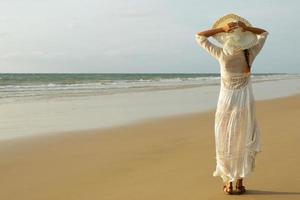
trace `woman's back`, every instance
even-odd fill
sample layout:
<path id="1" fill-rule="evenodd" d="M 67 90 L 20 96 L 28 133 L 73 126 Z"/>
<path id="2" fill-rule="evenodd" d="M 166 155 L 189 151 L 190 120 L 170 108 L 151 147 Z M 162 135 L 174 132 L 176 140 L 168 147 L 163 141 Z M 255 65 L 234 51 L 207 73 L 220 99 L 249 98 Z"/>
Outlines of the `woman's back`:
<path id="1" fill-rule="evenodd" d="M 219 61 L 222 72 L 223 71 L 231 73 L 242 73 L 246 72 L 248 67 L 245 56 L 243 51 L 239 51 L 238 53 L 231 55 L 227 54 L 223 49 L 223 48 L 217 46 L 210 42 L 207 37 L 199 35 L 196 35 L 196 40 L 198 44 L 202 47 L 210 54 Z M 258 43 L 254 46 L 249 49 L 249 65 L 251 66 L 254 60 L 262 48 L 268 35 L 268 31 L 263 33 L 257 36 L 258 38 Z"/>

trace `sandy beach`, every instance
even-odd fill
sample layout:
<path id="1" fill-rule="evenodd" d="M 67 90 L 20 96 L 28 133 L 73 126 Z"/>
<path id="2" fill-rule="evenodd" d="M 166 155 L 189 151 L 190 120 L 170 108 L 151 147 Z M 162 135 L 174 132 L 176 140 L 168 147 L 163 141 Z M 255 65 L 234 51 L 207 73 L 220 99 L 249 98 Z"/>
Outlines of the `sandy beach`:
<path id="1" fill-rule="evenodd" d="M 0 142 L 0 200 L 81 200 L 93 199 L 110 200 L 190 200 L 209 199 L 213 200 L 234 198 L 251 199 L 300 199 L 300 175 L 299 171 L 300 157 L 299 135 L 300 95 L 270 100 L 257 101 L 256 105 L 258 121 L 262 132 L 262 151 L 258 156 L 254 173 L 244 181 L 248 192 L 241 196 L 229 196 L 223 194 L 221 178 L 212 176 L 215 166 L 214 125 L 214 110 L 202 113 L 179 115 L 173 117 L 159 118 L 138 123 L 110 128 L 95 130 L 37 136 Z"/>

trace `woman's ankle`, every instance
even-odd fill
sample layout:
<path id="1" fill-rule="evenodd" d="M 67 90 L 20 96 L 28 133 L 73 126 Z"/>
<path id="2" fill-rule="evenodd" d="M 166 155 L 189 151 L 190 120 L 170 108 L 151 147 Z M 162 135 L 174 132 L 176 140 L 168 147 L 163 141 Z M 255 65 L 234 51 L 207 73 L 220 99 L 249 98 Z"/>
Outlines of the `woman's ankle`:
<path id="1" fill-rule="evenodd" d="M 237 179 L 236 186 L 239 187 L 243 186 L 243 179 Z"/>
<path id="2" fill-rule="evenodd" d="M 232 187 L 232 182 L 227 182 L 227 187 Z"/>

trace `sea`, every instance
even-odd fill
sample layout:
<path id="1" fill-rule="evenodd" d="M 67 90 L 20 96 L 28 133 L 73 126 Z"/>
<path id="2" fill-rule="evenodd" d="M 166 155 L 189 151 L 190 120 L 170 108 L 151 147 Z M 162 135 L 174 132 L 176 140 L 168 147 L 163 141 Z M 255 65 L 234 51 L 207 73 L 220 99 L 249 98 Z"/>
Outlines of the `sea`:
<path id="1" fill-rule="evenodd" d="M 0 74 L 0 104 L 3 104 L 18 101 L 22 101 L 36 99 L 50 98 L 69 97 L 84 96 L 103 95 L 128 92 L 133 92 L 155 90 L 163 90 L 193 87 L 202 87 L 220 84 L 220 74 L 214 73 L 129 73 L 117 73 L 83 74 L 72 74 L 68 73 L 62 74 L 42 74 L 38 73 L 34 74 Z M 299 78 L 300 74 L 274 73 L 266 73 L 262 74 L 253 74 L 253 82 L 271 81 L 287 79 Z"/>
<path id="2" fill-rule="evenodd" d="M 66 133 L 72 133 L 76 131 L 85 132 L 85 130 L 108 128 L 119 126 L 125 126 L 147 120 L 156 120 L 164 117 L 208 111 L 216 108 L 220 87 L 220 74 L 209 73 L 205 74 L 201 73 L 150 73 L 91 74 L 9 74 L 1 73 L 0 78 L 0 141 L 21 139 L 41 136 L 41 137 Z M 253 85 L 254 96 L 256 100 L 273 99 L 300 93 L 300 74 L 274 73 L 266 73 L 262 74 L 252 74 L 251 78 Z"/>

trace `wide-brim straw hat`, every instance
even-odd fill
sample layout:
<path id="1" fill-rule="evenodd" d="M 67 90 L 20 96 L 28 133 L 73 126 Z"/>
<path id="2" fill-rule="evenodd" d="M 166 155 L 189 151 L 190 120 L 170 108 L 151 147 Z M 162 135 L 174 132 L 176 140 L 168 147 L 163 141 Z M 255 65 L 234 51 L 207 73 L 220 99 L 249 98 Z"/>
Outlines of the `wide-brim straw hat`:
<path id="1" fill-rule="evenodd" d="M 216 39 L 220 44 L 224 45 L 229 36 L 236 36 L 239 38 L 238 42 L 242 49 L 247 49 L 257 44 L 257 35 L 249 31 L 245 31 L 243 32 L 241 27 L 238 28 L 232 30 L 234 31 L 230 32 L 223 32 L 213 35 L 214 39 Z M 230 13 L 220 18 L 214 23 L 212 28 L 220 28 L 231 22 L 235 22 L 240 21 L 251 27 L 252 26 L 250 22 L 242 17 L 232 13 Z"/>

